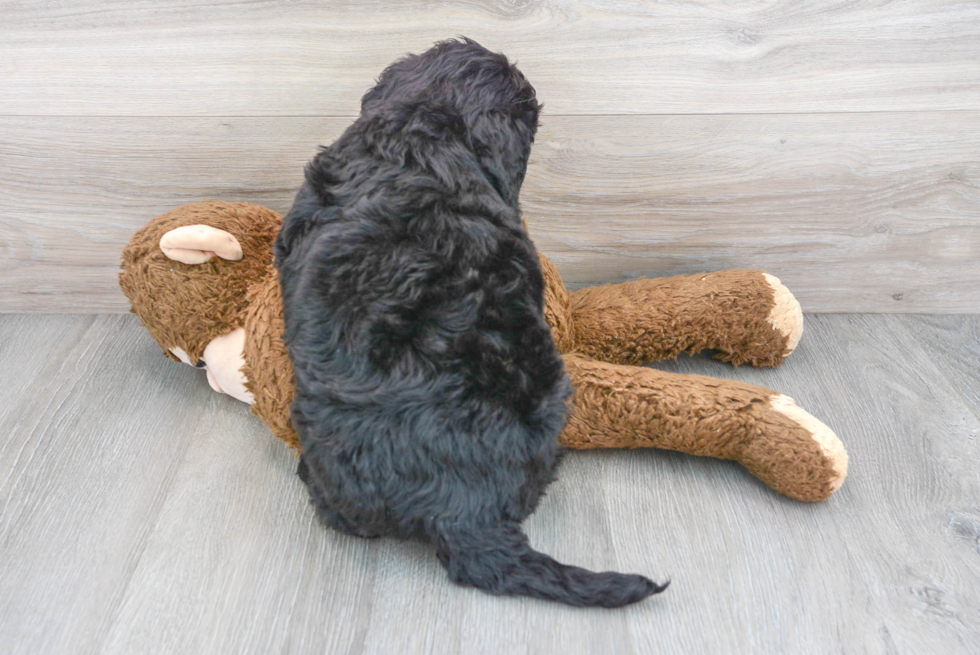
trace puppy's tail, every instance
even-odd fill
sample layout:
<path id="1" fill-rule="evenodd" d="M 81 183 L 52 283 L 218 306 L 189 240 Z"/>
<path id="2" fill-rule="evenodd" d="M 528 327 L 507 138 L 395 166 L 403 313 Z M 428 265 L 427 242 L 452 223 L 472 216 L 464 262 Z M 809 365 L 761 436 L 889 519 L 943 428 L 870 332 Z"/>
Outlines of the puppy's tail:
<path id="1" fill-rule="evenodd" d="M 643 576 L 609 572 L 597 573 L 578 567 L 565 565 L 531 548 L 518 523 L 509 523 L 476 531 L 441 526 L 433 536 L 438 556 L 453 581 L 461 585 L 472 586 L 496 595 L 522 595 L 579 606 L 619 607 L 637 602 L 653 594 L 662 592 L 670 584 L 659 585 Z"/>

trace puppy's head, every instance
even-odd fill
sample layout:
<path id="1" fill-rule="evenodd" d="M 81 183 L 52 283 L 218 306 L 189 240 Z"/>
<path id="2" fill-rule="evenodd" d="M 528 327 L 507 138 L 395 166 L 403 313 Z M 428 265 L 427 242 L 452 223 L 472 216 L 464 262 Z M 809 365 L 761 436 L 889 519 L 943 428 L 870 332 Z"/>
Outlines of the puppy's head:
<path id="1" fill-rule="evenodd" d="M 410 142 L 414 139 L 421 145 L 451 141 L 461 142 L 476 155 L 482 167 L 503 196 L 515 202 L 526 171 L 527 161 L 537 127 L 541 105 L 537 102 L 535 90 L 520 71 L 502 54 L 491 52 L 471 39 L 442 41 L 421 55 L 410 55 L 390 65 L 381 75 L 376 85 L 362 98 L 362 119 L 398 123 L 402 135 Z"/>

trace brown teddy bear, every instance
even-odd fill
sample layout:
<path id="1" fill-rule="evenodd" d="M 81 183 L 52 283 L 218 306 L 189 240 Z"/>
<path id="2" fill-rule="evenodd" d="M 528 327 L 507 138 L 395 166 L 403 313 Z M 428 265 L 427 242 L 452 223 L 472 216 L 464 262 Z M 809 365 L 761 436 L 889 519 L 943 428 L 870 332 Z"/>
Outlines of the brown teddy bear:
<path id="1" fill-rule="evenodd" d="M 737 365 L 777 366 L 795 349 L 802 332 L 802 312 L 793 295 L 775 278 L 760 271 L 741 270 L 635 281 L 568 292 L 553 264 L 540 255 L 546 282 L 546 315 L 575 388 L 572 414 L 560 440 L 572 449 L 656 447 L 737 461 L 775 490 L 798 500 L 816 501 L 828 498 L 844 482 L 848 454 L 834 432 L 784 395 L 757 386 L 696 375 L 679 375 L 637 365 L 707 348 L 720 351 L 718 357 Z M 275 435 L 297 450 L 300 444 L 288 418 L 293 394 L 292 367 L 283 343 L 280 289 L 271 249 L 282 220 L 277 212 L 249 203 L 203 202 L 180 207 L 156 218 L 136 233 L 124 249 L 120 284 L 144 326 L 171 358 L 206 370 L 211 387 L 250 404 Z"/>

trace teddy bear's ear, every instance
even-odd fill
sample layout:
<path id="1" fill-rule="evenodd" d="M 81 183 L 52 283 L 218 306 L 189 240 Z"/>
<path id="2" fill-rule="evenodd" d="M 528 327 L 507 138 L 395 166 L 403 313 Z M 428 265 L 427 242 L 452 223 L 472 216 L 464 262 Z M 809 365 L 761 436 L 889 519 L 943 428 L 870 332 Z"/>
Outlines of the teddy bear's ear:
<path id="1" fill-rule="evenodd" d="M 161 238 L 159 244 L 161 249 L 167 257 L 185 264 L 200 264 L 208 261 L 216 255 L 223 259 L 233 261 L 241 260 L 243 256 L 243 251 L 237 239 L 228 232 L 201 224 L 178 227 L 165 233 Z"/>

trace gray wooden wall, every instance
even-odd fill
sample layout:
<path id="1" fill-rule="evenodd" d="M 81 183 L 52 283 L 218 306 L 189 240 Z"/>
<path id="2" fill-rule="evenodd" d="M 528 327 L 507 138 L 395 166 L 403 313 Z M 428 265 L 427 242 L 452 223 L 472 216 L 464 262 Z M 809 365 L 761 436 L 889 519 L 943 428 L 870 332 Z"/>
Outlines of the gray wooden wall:
<path id="1" fill-rule="evenodd" d="M 359 98 L 386 64 L 405 52 L 423 50 L 436 40 L 463 33 L 516 59 L 546 106 L 523 197 L 534 238 L 572 286 L 734 267 L 763 268 L 783 279 L 810 312 L 980 312 L 980 4 L 974 0 L 679 1 L 587 0 L 386 1 L 239 1 L 165 0 L 119 1 L 65 0 L 58 2 L 0 2 L 0 312 L 119 312 L 128 308 L 115 283 L 119 249 L 151 217 L 182 203 L 207 199 L 250 200 L 284 211 L 316 146 L 333 140 L 357 113 Z"/>

